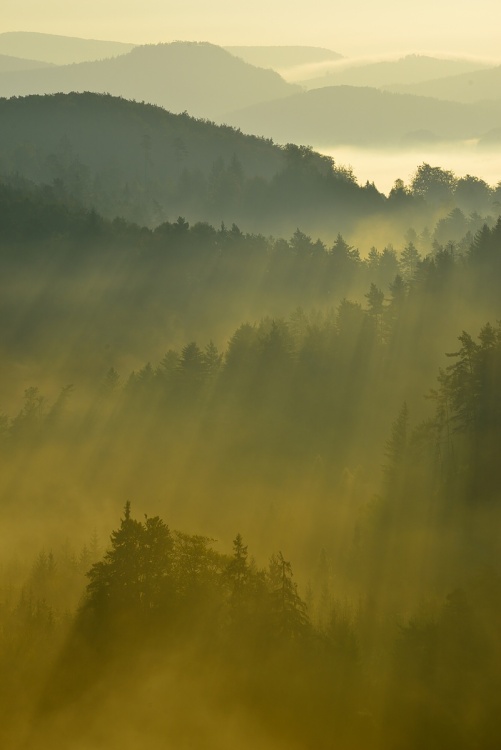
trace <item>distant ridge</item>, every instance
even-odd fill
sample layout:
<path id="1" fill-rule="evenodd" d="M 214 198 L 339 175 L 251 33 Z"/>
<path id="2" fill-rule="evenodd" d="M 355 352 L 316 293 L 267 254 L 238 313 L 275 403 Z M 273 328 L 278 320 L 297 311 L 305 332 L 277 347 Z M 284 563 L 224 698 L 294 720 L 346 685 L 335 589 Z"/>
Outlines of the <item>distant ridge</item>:
<path id="1" fill-rule="evenodd" d="M 21 32 L 6 32 L 0 33 L 0 54 L 9 55 L 22 58 L 34 59 L 39 61 L 61 65 L 97 60 L 122 54 L 129 52 L 136 45 L 119 42 L 95 40 L 34 32 Z"/>
<path id="2" fill-rule="evenodd" d="M 307 46 L 226 46 L 225 49 L 234 55 L 256 66 L 278 70 L 285 68 L 312 63 L 340 60 L 344 57 L 337 52 L 326 48 Z"/>
<path id="3" fill-rule="evenodd" d="M 238 59 L 222 48 L 208 43 L 177 42 L 168 44 L 150 45 L 136 47 L 126 54 L 110 59 L 64 66 L 43 70 L 13 72 L 0 74 L 0 96 L 8 97 L 41 94 L 93 91 L 156 104 L 174 112 L 187 111 L 194 116 L 212 118 L 228 110 L 283 97 L 296 92 L 299 88 L 287 83 L 274 71 L 257 68 Z"/>
<path id="4" fill-rule="evenodd" d="M 395 84 L 407 85 L 440 78 L 445 76 L 469 73 L 487 68 L 487 64 L 465 59 L 445 59 L 415 54 L 410 54 L 395 60 L 383 60 L 361 63 L 335 65 L 325 70 L 324 74 L 301 82 L 306 88 L 316 88 L 337 85 L 346 85 L 380 87 L 385 87 Z"/>
<path id="5" fill-rule="evenodd" d="M 478 138 L 501 123 L 501 102 L 476 106 L 454 102 L 440 101 L 433 98 L 391 93 L 368 87 L 338 86 L 315 89 L 295 95 L 279 101 L 264 103 L 226 114 L 221 120 L 248 133 L 261 134 L 281 142 L 309 143 L 316 147 L 349 144 L 394 147 L 403 146 L 419 138 L 419 133 L 426 133 L 426 140 L 440 142 Z"/>
<path id="6" fill-rule="evenodd" d="M 8 55 L 0 54 L 0 72 L 5 72 L 37 69 L 53 67 L 53 64 L 36 60 L 27 59 L 15 57 Z"/>
<path id="7" fill-rule="evenodd" d="M 422 96 L 428 96 L 444 100 L 466 103 L 474 103 L 489 100 L 501 100 L 501 64 L 486 70 L 473 71 L 459 75 L 449 76 L 434 80 L 430 80 L 406 86 L 390 86 L 387 90 Z"/>

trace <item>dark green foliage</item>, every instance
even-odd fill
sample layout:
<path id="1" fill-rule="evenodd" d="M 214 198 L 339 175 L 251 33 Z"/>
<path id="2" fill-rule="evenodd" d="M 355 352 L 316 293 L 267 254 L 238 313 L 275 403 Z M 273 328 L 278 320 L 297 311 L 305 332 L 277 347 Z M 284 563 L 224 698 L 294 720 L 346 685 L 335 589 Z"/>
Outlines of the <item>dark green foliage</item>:
<path id="1" fill-rule="evenodd" d="M 143 525 L 130 517 L 130 503 L 127 502 L 120 528 L 111 534 L 111 547 L 106 553 L 103 561 L 94 564 L 88 574 L 90 581 L 88 585 L 88 606 L 96 612 L 98 617 L 112 616 L 116 612 L 131 610 L 148 612 L 157 607 L 169 586 L 169 576 L 172 565 L 170 555 L 173 544 L 169 530 L 158 517 L 146 518 Z"/>
<path id="2" fill-rule="evenodd" d="M 459 337 L 461 348 L 448 356 L 457 360 L 440 374 L 439 389 L 435 395 L 437 402 L 436 427 L 438 435 L 447 435 L 448 449 L 444 459 L 448 466 L 448 473 L 453 472 L 463 491 L 475 502 L 498 498 L 499 464 L 496 447 L 501 427 L 501 402 L 500 398 L 501 376 L 501 333 L 499 323 L 495 328 L 487 323 L 480 331 L 478 344 L 465 330 Z"/>
<path id="3" fill-rule="evenodd" d="M 269 566 L 268 577 L 272 602 L 272 611 L 280 639 L 292 639 L 300 637 L 307 632 L 308 618 L 305 604 L 298 595 L 296 584 L 294 584 L 291 563 L 285 560 L 281 552 L 271 558 Z"/>

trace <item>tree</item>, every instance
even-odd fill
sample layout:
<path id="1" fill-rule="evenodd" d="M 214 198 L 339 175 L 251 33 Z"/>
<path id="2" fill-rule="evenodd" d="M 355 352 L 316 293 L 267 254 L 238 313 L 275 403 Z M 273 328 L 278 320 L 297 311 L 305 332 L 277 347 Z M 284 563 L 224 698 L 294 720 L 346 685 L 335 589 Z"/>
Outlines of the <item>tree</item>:
<path id="1" fill-rule="evenodd" d="M 448 379 L 447 386 L 450 391 L 454 414 L 453 418 L 456 424 L 456 429 L 472 435 L 476 433 L 477 427 L 479 392 L 479 385 L 478 358 L 480 347 L 467 332 L 463 331 L 459 338 L 461 345 L 459 351 L 447 354 L 447 356 L 457 358 L 456 362 L 447 368 L 448 372 Z"/>
<path id="2" fill-rule="evenodd" d="M 205 373 L 210 378 L 215 378 L 219 371 L 222 361 L 222 354 L 220 354 L 216 346 L 211 339 L 204 349 L 202 357 Z"/>
<path id="3" fill-rule="evenodd" d="M 408 443 L 409 414 L 407 404 L 404 402 L 397 418 L 392 425 L 390 436 L 385 446 L 385 455 L 387 462 L 384 467 L 385 483 L 389 494 L 392 495 L 398 490 L 402 479 L 407 455 Z"/>
<path id="4" fill-rule="evenodd" d="M 446 203 L 450 202 L 456 185 L 456 177 L 452 171 L 444 170 L 439 167 L 433 167 L 426 163 L 422 163 L 418 168 L 412 180 L 411 185 L 413 194 L 424 199 L 431 205 Z"/>
<path id="5" fill-rule="evenodd" d="M 369 292 L 364 295 L 367 300 L 368 308 L 367 312 L 370 320 L 373 322 L 374 328 L 380 340 L 381 340 L 383 336 L 382 325 L 384 309 L 384 292 L 373 283 L 371 283 Z"/>
<path id="6" fill-rule="evenodd" d="M 487 183 L 483 180 L 477 177 L 468 174 L 457 180 L 455 188 L 454 196 L 459 208 L 468 213 L 477 212 L 484 213 L 490 209 L 493 196 L 493 192 Z"/>
<path id="7" fill-rule="evenodd" d="M 191 342 L 182 349 L 177 368 L 180 378 L 180 382 L 188 392 L 190 394 L 197 391 L 204 382 L 206 371 L 204 356 L 201 350 L 195 342 Z"/>
<path id="8" fill-rule="evenodd" d="M 120 381 L 120 375 L 114 367 L 110 367 L 106 373 L 102 386 L 102 390 L 104 394 L 108 395 L 114 393 L 118 389 Z"/>
<path id="9" fill-rule="evenodd" d="M 155 517 L 146 517 L 143 526 L 141 549 L 142 605 L 144 609 L 156 609 L 171 604 L 167 599 L 171 592 L 172 578 L 172 560 L 173 542 L 168 526 L 156 515 Z"/>
<path id="10" fill-rule="evenodd" d="M 110 614 L 124 612 L 133 613 L 157 608 L 161 603 L 166 581 L 170 575 L 172 542 L 168 528 L 159 517 L 146 518 L 144 525 L 130 516 L 130 502 L 127 501 L 119 528 L 111 533 L 111 546 L 106 552 L 103 559 L 93 565 L 87 575 L 89 582 L 87 589 L 87 603 L 93 610 L 102 614 Z"/>
<path id="11" fill-rule="evenodd" d="M 294 254 L 299 256 L 303 255 L 307 255 L 311 253 L 313 246 L 312 239 L 297 228 L 289 243 L 292 250 Z"/>
<path id="12" fill-rule="evenodd" d="M 93 608 L 102 611 L 111 608 L 132 608 L 139 605 L 141 601 L 141 584 L 142 576 L 141 553 L 142 539 L 144 530 L 141 523 L 131 518 L 130 513 L 130 502 L 127 501 L 119 528 L 111 533 L 111 547 L 106 552 L 103 560 L 93 565 L 87 575 L 90 581 L 87 587 L 88 600 Z"/>
<path id="13" fill-rule="evenodd" d="M 366 263 L 371 274 L 373 279 L 379 268 L 380 261 L 381 255 L 376 247 L 372 246 L 367 256 Z"/>
<path id="14" fill-rule="evenodd" d="M 281 637 L 290 640 L 295 639 L 305 634 L 309 623 L 306 604 L 302 600 L 297 591 L 297 587 L 294 581 L 291 563 L 284 559 L 282 552 L 277 555 L 273 555 L 270 561 L 268 576 L 271 591 L 272 603 L 272 609 L 278 633 Z"/>
<path id="15" fill-rule="evenodd" d="M 233 542 L 233 555 L 226 567 L 225 574 L 229 584 L 230 590 L 230 605 L 234 611 L 242 608 L 249 581 L 250 572 L 247 560 L 248 555 L 247 550 L 247 546 L 243 544 L 242 536 L 238 533 Z"/>
<path id="16" fill-rule="evenodd" d="M 420 254 L 412 241 L 405 246 L 405 247 L 400 256 L 399 263 L 403 276 L 406 281 L 411 281 L 413 278 L 417 269 L 418 264 L 421 258 Z"/>
<path id="17" fill-rule="evenodd" d="M 392 282 L 389 286 L 390 294 L 390 299 L 388 307 L 386 309 L 386 322 L 389 335 L 394 334 L 399 322 L 402 320 L 402 315 L 406 301 L 407 289 L 404 281 L 401 275 L 397 274 Z"/>
<path id="18" fill-rule="evenodd" d="M 400 178 L 396 179 L 388 197 L 389 197 L 390 204 L 393 204 L 398 207 L 409 202 L 412 198 L 412 194 L 410 190 L 405 186 L 404 181 Z"/>

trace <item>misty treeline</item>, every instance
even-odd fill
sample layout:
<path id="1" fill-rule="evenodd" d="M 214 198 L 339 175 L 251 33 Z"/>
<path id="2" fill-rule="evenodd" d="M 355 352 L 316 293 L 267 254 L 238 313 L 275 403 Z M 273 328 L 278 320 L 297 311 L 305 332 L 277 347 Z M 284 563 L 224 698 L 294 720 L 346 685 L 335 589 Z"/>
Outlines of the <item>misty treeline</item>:
<path id="1" fill-rule="evenodd" d="M 2 497 L 6 530 L 33 545 L 34 527 L 46 528 L 49 540 L 59 524 L 74 538 L 42 550 L 31 563 L 12 553 L 2 572 L 3 735 L 10 745 L 37 747 L 78 736 L 101 747 L 135 741 L 220 744 L 219 725 L 229 719 L 274 746 L 356 747 L 365 742 L 374 747 L 494 747 L 500 730 L 498 716 L 501 592 L 498 567 L 500 402 L 501 326 L 487 323 L 448 337 L 457 315 L 479 300 L 494 313 L 498 298 L 500 226 L 482 228 L 464 254 L 439 246 L 423 257 L 410 241 L 397 261 L 396 274 L 385 291 L 371 280 L 361 302 L 344 299 L 336 306 L 239 325 L 221 351 L 214 343 L 189 342 L 129 374 L 108 367 L 80 399 L 77 381 L 49 400 L 35 385 L 27 389 L 19 413 L 2 417 Z M 128 497 L 147 515 L 136 521 L 128 503 L 104 553 L 96 534 L 81 537 L 112 499 Z M 339 238 L 337 242 L 367 285 L 370 264 L 376 281 L 381 259 L 376 251 L 365 262 Z M 248 553 L 247 533 L 235 535 L 232 552 L 220 552 L 208 533 L 231 539 L 231 526 L 250 532 L 259 564 Z M 195 534 L 170 530 L 163 519 L 165 508 Z M 190 724 L 194 694 L 207 715 Z M 284 243 L 284 264 L 298 261 L 292 243 Z M 209 230 L 212 237 L 245 237 L 235 230 Z M 447 339 L 455 345 L 440 359 L 435 350 Z M 298 589 L 288 548 L 299 557 Z M 185 221 L 163 228 L 190 234 Z M 314 243 L 299 233 L 312 258 Z M 321 246 L 318 251 L 328 263 L 331 254 Z M 133 308 L 143 300 L 128 293 Z"/>
<path id="2" fill-rule="evenodd" d="M 2 548 L 0 559 L 0 743 L 12 749 L 177 747 L 350 748 L 470 750 L 496 748 L 500 732 L 501 582 L 499 569 L 501 386 L 500 262 L 501 222 L 490 217 L 494 193 L 472 177 L 466 186 L 452 174 L 423 164 L 409 187 L 398 181 L 391 195 L 401 243 L 377 248 L 366 225 L 367 253 L 336 231 L 327 243 L 297 228 L 288 239 L 243 231 L 231 219 L 228 226 L 180 218 L 151 228 L 104 216 L 71 197 L 61 200 L 56 184 L 36 187 L 21 176 L 0 183 L 1 352 L 0 481 Z M 426 203 L 442 208 L 413 224 L 406 206 Z M 477 204 L 457 205 L 465 187 L 485 196 Z M 295 155 L 310 163 L 318 157 L 300 148 Z"/>
<path id="3" fill-rule="evenodd" d="M 377 606 L 382 584 L 353 603 L 336 596 L 328 558 L 322 550 L 318 560 L 317 581 L 322 588 L 316 603 L 308 590 L 305 599 L 299 595 L 291 564 L 280 551 L 272 555 L 266 567 L 257 567 L 240 533 L 234 538 L 231 552 L 220 553 L 209 538 L 171 530 L 158 515 L 135 519 L 127 502 L 118 527 L 112 533 L 106 552 L 86 571 L 87 585 L 74 616 L 49 603 L 75 597 L 68 584 L 83 583 L 82 564 L 92 546 L 84 548 L 79 558 L 66 546 L 61 555 L 40 554 L 19 597 L 3 600 L 0 660 L 2 667 L 2 721 L 0 737 L 12 747 L 44 748 L 55 742 L 77 747 L 82 741 L 97 747 L 129 747 L 140 739 L 153 747 L 171 746 L 188 747 L 194 742 L 216 747 L 230 747 L 245 729 L 244 745 L 253 736 L 271 747 L 356 747 L 363 743 L 377 748 L 422 747 L 423 741 L 435 748 L 495 748 L 499 734 L 501 576 L 488 566 L 466 577 L 460 586 L 409 615 L 393 615 Z"/>
<path id="4" fill-rule="evenodd" d="M 243 320 L 255 321 L 264 316 L 287 317 L 296 307 L 335 310 L 344 298 L 366 305 L 366 295 L 373 283 L 390 301 L 392 284 L 419 289 L 439 287 L 445 295 L 439 321 L 449 320 L 449 336 L 456 335 L 458 315 L 470 316 L 472 297 L 478 296 L 476 325 L 496 317 L 497 274 L 486 272 L 482 278 L 481 263 L 475 260 L 475 247 L 494 232 L 492 242 L 496 245 L 499 228 L 489 227 L 478 213 L 467 216 L 457 208 L 429 230 L 408 229 L 399 246 L 371 247 L 364 256 L 340 234 L 328 244 L 297 229 L 289 240 L 242 232 L 237 225 L 214 227 L 202 221 L 191 225 L 183 218 L 163 223 L 153 230 L 117 219 L 109 221 L 94 211 L 60 204 L 50 189 L 14 188 L 0 184 L 0 243 L 2 328 L 0 334 L 0 345 L 5 362 L 24 363 L 43 382 L 43 363 L 51 365 L 49 374 L 73 381 L 87 375 L 94 379 L 111 366 L 123 372 L 123 368 L 162 354 L 166 343 L 179 348 L 191 339 L 213 340 L 221 347 Z M 412 292 L 406 310 L 414 299 L 426 308 L 426 296 Z M 434 350 L 441 354 L 446 341 Z M 7 371 L 1 379 L 7 384 Z"/>
<path id="5" fill-rule="evenodd" d="M 157 107 L 105 95 L 72 93 L 0 99 L 1 126 L 0 175 L 5 182 L 26 181 L 50 187 L 60 201 L 90 207 L 109 217 L 121 216 L 128 220 L 153 227 L 180 214 L 192 221 L 235 222 L 246 230 L 282 234 L 291 233 L 298 224 L 307 232 L 353 231 L 359 221 L 377 217 L 402 226 L 419 225 L 422 230 L 457 208 L 466 214 L 496 215 L 500 196 L 499 186 L 490 187 L 485 181 L 470 175 L 459 177 L 452 172 L 427 164 L 421 165 L 407 185 L 399 178 L 387 197 L 370 182 L 360 186 L 350 167 L 345 167 L 303 145 L 275 145 L 272 140 L 242 134 L 239 130 L 192 118 L 187 113 L 176 115 Z"/>

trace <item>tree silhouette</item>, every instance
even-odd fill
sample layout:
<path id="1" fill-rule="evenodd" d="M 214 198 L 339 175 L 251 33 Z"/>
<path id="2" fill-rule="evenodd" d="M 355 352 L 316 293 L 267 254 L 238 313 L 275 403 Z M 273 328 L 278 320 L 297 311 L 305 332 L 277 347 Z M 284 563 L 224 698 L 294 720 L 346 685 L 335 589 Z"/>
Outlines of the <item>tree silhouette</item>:
<path id="1" fill-rule="evenodd" d="M 271 594 L 273 615 L 278 635 L 286 640 L 296 639 L 306 634 L 309 623 L 306 605 L 299 596 L 296 585 L 294 581 L 291 563 L 284 559 L 283 555 L 280 551 L 277 555 L 273 555 L 270 560 L 268 576 Z"/>

